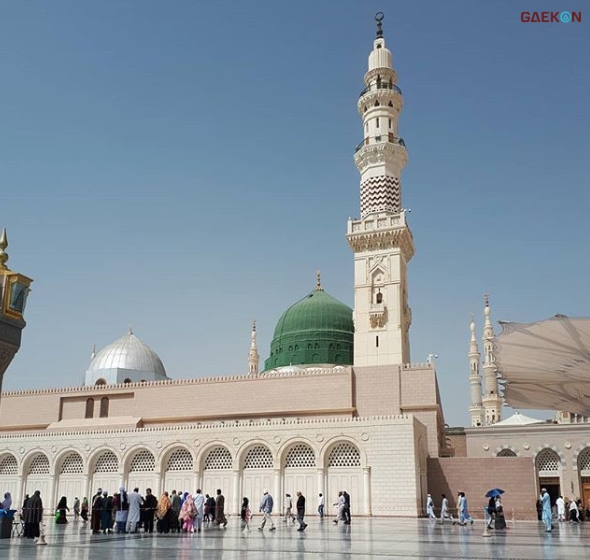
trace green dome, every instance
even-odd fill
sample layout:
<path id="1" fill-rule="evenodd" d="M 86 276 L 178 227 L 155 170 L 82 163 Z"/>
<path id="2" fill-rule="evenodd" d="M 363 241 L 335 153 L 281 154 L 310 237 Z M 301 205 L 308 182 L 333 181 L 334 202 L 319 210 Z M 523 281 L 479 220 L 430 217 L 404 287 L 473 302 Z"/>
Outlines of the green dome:
<path id="1" fill-rule="evenodd" d="M 329 295 L 322 288 L 317 288 L 285 311 L 277 323 L 271 345 L 270 357 L 265 361 L 265 370 L 292 365 L 332 364 L 353 365 L 353 350 L 354 328 L 351 308 Z"/>

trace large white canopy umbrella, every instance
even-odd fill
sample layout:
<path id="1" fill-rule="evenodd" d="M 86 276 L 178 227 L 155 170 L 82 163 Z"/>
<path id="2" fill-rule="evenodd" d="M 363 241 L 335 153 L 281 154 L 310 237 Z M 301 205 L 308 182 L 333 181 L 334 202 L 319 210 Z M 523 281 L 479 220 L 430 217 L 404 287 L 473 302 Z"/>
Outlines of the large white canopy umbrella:
<path id="1" fill-rule="evenodd" d="M 495 359 L 507 403 L 514 408 L 531 409 L 560 410 L 590 417 L 590 318 L 570 318 L 564 315 L 557 316 L 540 322 L 525 324 L 501 321 L 502 331 L 495 339 Z"/>

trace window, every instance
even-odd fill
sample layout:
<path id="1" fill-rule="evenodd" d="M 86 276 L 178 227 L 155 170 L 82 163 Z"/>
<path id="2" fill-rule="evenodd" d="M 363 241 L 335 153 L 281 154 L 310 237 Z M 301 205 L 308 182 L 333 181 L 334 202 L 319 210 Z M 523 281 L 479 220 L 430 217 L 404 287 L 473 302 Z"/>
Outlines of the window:
<path id="1" fill-rule="evenodd" d="M 288 451 L 285 460 L 285 468 L 310 468 L 316 466 L 316 460 L 314 451 L 308 444 L 297 444 Z"/>
<path id="2" fill-rule="evenodd" d="M 96 386 L 100 386 L 108 384 L 104 378 L 99 378 L 95 383 Z"/>
<path id="3" fill-rule="evenodd" d="M 352 443 L 344 442 L 336 445 L 331 451 L 328 458 L 328 467 L 360 467 L 360 454 L 358 449 Z"/>
<path id="4" fill-rule="evenodd" d="M 188 450 L 183 448 L 179 448 L 172 452 L 169 458 L 167 463 L 166 472 L 173 471 L 193 471 L 193 459 L 192 455 Z"/>
<path id="5" fill-rule="evenodd" d="M 133 458 L 131 462 L 129 472 L 153 472 L 155 469 L 155 460 L 154 456 L 150 451 L 146 450 L 142 450 L 137 453 Z"/>
<path id="6" fill-rule="evenodd" d="M 49 474 L 49 462 L 48 457 L 41 453 L 34 456 L 29 466 L 28 473 L 29 475 L 40 474 Z"/>
<path id="7" fill-rule="evenodd" d="M 508 448 L 503 449 L 497 453 L 497 457 L 515 457 L 517 456 L 515 452 L 512 450 Z"/>
<path id="8" fill-rule="evenodd" d="M 380 105 L 379 101 L 377 100 L 376 100 L 374 105 L 375 107 L 379 107 Z"/>
<path id="9" fill-rule="evenodd" d="M 244 460 L 244 469 L 258 469 L 273 468 L 273 460 L 271 451 L 266 446 L 258 445 L 248 450 Z"/>
<path id="10" fill-rule="evenodd" d="M 104 397 L 101 399 L 100 408 L 100 418 L 104 418 L 108 417 L 109 411 L 109 401 L 108 397 Z"/>
<path id="11" fill-rule="evenodd" d="M 231 454 L 227 448 L 220 446 L 214 448 L 210 451 L 205 459 L 204 464 L 204 470 L 215 469 L 231 469 L 233 462 Z"/>
<path id="12" fill-rule="evenodd" d="M 376 347 L 379 347 L 379 338 L 380 337 L 376 336 Z"/>
<path id="13" fill-rule="evenodd" d="M 110 451 L 107 451 L 100 455 L 97 460 L 94 469 L 94 473 L 116 473 L 118 470 L 118 460 L 114 453 Z"/>
<path id="14" fill-rule="evenodd" d="M 380 124 L 379 126 L 379 119 L 377 116 L 376 121 L 376 128 L 379 128 Z"/>
<path id="15" fill-rule="evenodd" d="M 93 418 L 94 412 L 94 399 L 89 397 L 86 401 L 85 417 L 86 419 Z"/>
<path id="16" fill-rule="evenodd" d="M 390 118 L 388 120 L 388 124 L 390 130 L 392 127 L 392 119 Z"/>
<path id="17" fill-rule="evenodd" d="M 561 465 L 561 461 L 557 453 L 551 449 L 544 448 L 536 457 L 536 467 L 539 474 L 544 476 L 550 475 L 554 476 L 559 474 L 559 466 Z"/>
<path id="18" fill-rule="evenodd" d="M 17 462 L 16 458 L 10 454 L 3 457 L 0 461 L 0 475 L 16 475 L 18 471 Z"/>
<path id="19" fill-rule="evenodd" d="M 61 470 L 61 474 L 83 474 L 83 461 L 81 456 L 77 453 L 72 453 L 66 456 L 62 464 Z"/>
<path id="20" fill-rule="evenodd" d="M 381 304 L 383 301 L 383 294 L 379 291 L 376 295 L 376 302 L 377 304 Z"/>

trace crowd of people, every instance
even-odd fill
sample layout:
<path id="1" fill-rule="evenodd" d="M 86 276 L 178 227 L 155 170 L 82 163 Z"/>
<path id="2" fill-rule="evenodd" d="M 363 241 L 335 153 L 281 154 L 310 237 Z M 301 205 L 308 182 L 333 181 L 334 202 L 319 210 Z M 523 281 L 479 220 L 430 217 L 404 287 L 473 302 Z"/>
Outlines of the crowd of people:
<path id="1" fill-rule="evenodd" d="M 568 500 L 561 496 L 556 499 L 554 505 L 546 488 L 542 488 L 541 493 L 536 503 L 536 508 L 538 516 L 538 520 L 543 522 L 548 533 L 555 528 L 554 521 L 563 522 L 569 521 L 571 523 L 576 524 L 586 520 L 590 520 L 590 499 L 585 510 L 581 499 L 574 499 Z M 426 505 L 426 513 L 427 517 L 434 520 L 438 519 L 441 524 L 448 520 L 454 524 L 466 525 L 468 523 L 473 524 L 473 520 L 468 513 L 466 496 L 464 492 L 458 492 L 457 504 L 458 519 L 454 518 L 451 512 L 448 499 L 445 494 L 441 495 L 440 516 L 435 515 L 435 505 L 431 494 L 427 494 Z M 501 496 L 497 494 L 489 497 L 488 505 L 484 508 L 486 527 L 490 529 L 502 530 L 507 528 Z"/>
<path id="2" fill-rule="evenodd" d="M 566 522 L 569 517 L 569 522 L 573 524 L 577 524 L 585 520 L 590 520 L 590 499 L 585 510 L 581 499 L 573 499 L 569 500 L 560 495 L 552 506 L 551 502 L 551 498 L 546 488 L 543 488 L 540 496 L 536 503 L 537 508 L 538 518 L 545 524 L 547 532 L 551 532 L 554 528 L 553 521 L 555 518 L 559 522 Z"/>
<path id="3" fill-rule="evenodd" d="M 148 533 L 200 533 L 204 526 L 225 529 L 229 523 L 225 513 L 225 498 L 218 488 L 214 497 L 204 493 L 198 488 L 194 494 L 188 492 L 178 493 L 174 489 L 170 494 L 166 491 L 158 498 L 147 488 L 142 496 L 137 487 L 128 493 L 122 486 L 117 493 L 111 495 L 100 487 L 90 500 L 85 497 L 81 500 L 76 496 L 70 510 L 66 496 L 62 496 L 53 515 L 56 524 L 67 524 L 69 516 L 73 515 L 74 521 L 89 525 L 93 534 L 126 533 L 136 533 L 141 530 Z M 24 537 L 38 539 L 44 512 L 39 490 L 31 496 L 26 495 L 20 514 L 24 524 Z M 301 491 L 297 491 L 295 505 L 290 493 L 286 494 L 283 521 L 298 523 L 298 531 L 305 531 L 306 498 Z M 272 515 L 275 507 L 273 496 L 265 489 L 257 511 L 263 516 L 258 530 L 263 531 L 268 524 L 270 532 L 277 529 Z M 340 491 L 336 502 L 334 523 L 350 524 L 350 495 L 345 491 Z M 253 516 L 249 498 L 244 496 L 240 512 L 241 528 L 244 533 L 250 532 L 250 522 Z M 320 520 L 324 519 L 324 497 L 321 492 L 318 497 L 317 513 Z M 5 493 L 2 509 L 10 509 L 12 504 L 11 494 Z"/>
<path id="4" fill-rule="evenodd" d="M 453 524 L 459 524 L 463 526 L 469 524 L 473 525 L 473 520 L 469 514 L 468 509 L 467 498 L 465 492 L 459 491 L 457 499 L 457 507 L 458 519 L 454 518 L 451 512 L 446 494 L 441 494 L 440 516 L 436 518 L 434 501 L 431 494 L 427 494 L 426 507 L 426 513 L 429 519 L 438 519 L 442 525 L 447 520 Z"/>

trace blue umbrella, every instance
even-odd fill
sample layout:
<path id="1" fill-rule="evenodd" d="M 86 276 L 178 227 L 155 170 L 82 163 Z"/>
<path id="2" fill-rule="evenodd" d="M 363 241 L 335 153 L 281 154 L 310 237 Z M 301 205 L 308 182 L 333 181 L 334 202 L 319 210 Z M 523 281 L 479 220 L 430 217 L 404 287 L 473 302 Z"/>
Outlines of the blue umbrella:
<path id="1" fill-rule="evenodd" d="M 499 488 L 493 488 L 486 493 L 485 497 L 489 498 L 498 496 L 504 493 L 504 490 L 503 490 Z"/>

